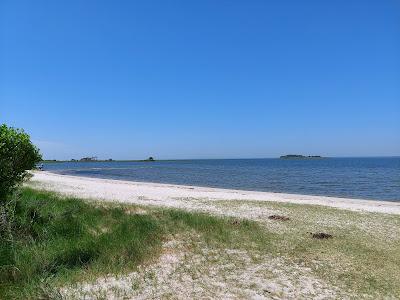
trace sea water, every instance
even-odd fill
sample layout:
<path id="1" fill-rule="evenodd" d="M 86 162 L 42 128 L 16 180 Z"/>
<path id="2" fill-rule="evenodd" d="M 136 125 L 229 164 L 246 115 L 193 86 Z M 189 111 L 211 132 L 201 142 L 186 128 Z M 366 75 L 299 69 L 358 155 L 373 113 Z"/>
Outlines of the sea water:
<path id="1" fill-rule="evenodd" d="M 313 195 L 319 195 L 380 200 L 400 201 L 400 157 L 387 157 L 383 158 L 334 158 L 312 159 L 226 159 L 159 161 L 151 162 L 123 162 L 119 161 L 107 162 L 70 162 L 48 163 L 44 164 L 44 170 L 62 174 L 133 181 L 176 184 L 198 186 L 287 193 Z"/>

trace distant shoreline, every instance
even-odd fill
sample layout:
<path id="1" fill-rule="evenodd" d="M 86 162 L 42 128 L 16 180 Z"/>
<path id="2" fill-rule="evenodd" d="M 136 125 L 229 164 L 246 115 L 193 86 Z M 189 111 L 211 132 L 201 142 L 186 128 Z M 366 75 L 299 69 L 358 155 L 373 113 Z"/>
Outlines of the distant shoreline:
<path id="1" fill-rule="evenodd" d="M 70 162 L 72 163 L 77 162 L 81 163 L 106 162 L 159 162 L 192 161 L 215 160 L 251 160 L 276 159 L 280 159 L 280 157 L 266 157 L 264 158 L 198 158 L 176 159 L 155 159 L 154 161 L 131 159 L 133 160 L 118 160 L 120 159 L 112 160 L 104 160 L 82 161 L 78 160 L 74 161 L 70 160 L 44 160 L 40 162 L 44 163 L 63 163 Z M 388 158 L 400 158 L 400 155 L 396 156 L 321 156 L 322 159 L 354 159 L 361 158 L 359 159 Z"/>
<path id="2" fill-rule="evenodd" d="M 177 161 L 175 160 L 134 160 L 92 160 L 88 161 L 74 160 L 43 160 L 42 163 L 63 163 L 67 162 L 74 163 L 87 163 L 106 162 L 147 162 L 166 161 Z"/>

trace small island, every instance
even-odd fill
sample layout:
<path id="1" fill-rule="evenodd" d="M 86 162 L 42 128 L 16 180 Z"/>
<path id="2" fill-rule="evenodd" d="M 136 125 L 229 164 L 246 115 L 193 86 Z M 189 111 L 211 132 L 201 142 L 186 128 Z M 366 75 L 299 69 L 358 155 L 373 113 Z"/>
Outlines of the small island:
<path id="1" fill-rule="evenodd" d="M 99 159 L 95 156 L 91 156 L 93 157 L 84 157 L 80 159 L 75 159 L 73 158 L 69 160 L 63 160 L 49 159 L 45 159 L 40 162 L 45 163 L 56 163 L 75 162 L 152 162 L 156 161 L 154 157 L 151 157 L 151 156 L 146 159 L 140 159 L 142 160 L 136 159 L 137 160 L 132 159 L 126 160 L 116 160 L 111 158 L 107 159 Z"/>
<path id="2" fill-rule="evenodd" d="M 316 155 L 311 155 L 307 156 L 295 154 L 290 154 L 286 155 L 280 156 L 280 159 L 320 159 L 324 157 Z"/>

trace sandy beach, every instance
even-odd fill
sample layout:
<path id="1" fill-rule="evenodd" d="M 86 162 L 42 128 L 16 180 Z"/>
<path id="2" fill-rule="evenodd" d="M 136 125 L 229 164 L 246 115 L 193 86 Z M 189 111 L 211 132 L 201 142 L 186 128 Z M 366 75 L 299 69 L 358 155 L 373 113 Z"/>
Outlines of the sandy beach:
<path id="1" fill-rule="evenodd" d="M 93 178 L 61 175 L 44 171 L 34 173 L 30 183 L 40 188 L 57 192 L 66 195 L 90 199 L 145 205 L 179 208 L 189 210 L 197 210 L 229 215 L 233 214 L 221 208 L 216 208 L 213 202 L 218 201 L 250 201 L 265 201 L 327 206 L 339 209 L 392 214 L 400 214 L 400 202 L 379 201 L 331 197 L 276 193 L 224 189 L 204 187 L 186 186 L 167 184 L 136 182 Z M 253 210 L 249 208 L 247 212 L 233 212 L 235 216 L 247 217 L 256 216 L 260 213 L 256 208 Z"/>
<path id="2" fill-rule="evenodd" d="M 395 298 L 398 294 L 398 264 L 400 203 L 380 201 L 235 190 L 165 184 L 134 182 L 62 175 L 44 171 L 36 171 L 26 185 L 38 189 L 53 191 L 63 195 L 85 199 L 99 207 L 121 208 L 130 216 L 139 219 L 159 220 L 160 216 L 168 215 L 168 211 L 174 211 L 176 223 L 181 224 L 185 218 L 182 211 L 206 213 L 204 218 L 220 216 L 233 218 L 218 218 L 212 220 L 227 220 L 237 235 L 236 226 L 244 226 L 249 219 L 258 231 L 247 232 L 235 243 L 223 244 L 224 236 L 220 236 L 212 243 L 207 241 L 212 235 L 208 229 L 203 232 L 187 228 L 171 235 L 166 236 L 159 256 L 135 269 L 120 273 L 107 273 L 61 287 L 60 291 L 67 299 L 159 299 L 163 298 L 184 299 L 201 298 L 216 299 L 314 299 Z M 318 232 L 327 233 L 334 237 L 327 240 L 316 240 L 309 234 Z M 381 284 L 378 288 L 370 288 L 370 277 Z M 197 224 L 195 214 L 189 214 L 189 224 Z M 273 216 L 286 217 L 287 221 L 275 220 Z M 250 242 L 244 240 L 254 235 L 254 240 Z M 163 208 L 175 208 L 180 210 L 169 210 Z M 352 279 L 347 282 L 343 277 Z"/>

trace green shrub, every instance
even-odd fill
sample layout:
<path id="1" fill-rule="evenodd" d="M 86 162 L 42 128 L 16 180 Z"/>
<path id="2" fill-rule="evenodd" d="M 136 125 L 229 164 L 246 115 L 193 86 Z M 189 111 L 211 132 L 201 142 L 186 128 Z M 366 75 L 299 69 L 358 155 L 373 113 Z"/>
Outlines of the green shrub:
<path id="1" fill-rule="evenodd" d="M 31 143 L 29 135 L 22 130 L 13 128 L 2 124 L 0 127 L 0 246 L 0 283 L 3 278 L 15 278 L 17 275 L 17 269 L 15 266 L 15 241 L 14 243 L 15 228 L 13 228 L 15 216 L 15 209 L 18 204 L 18 195 L 13 194 L 14 190 L 28 175 L 27 170 L 34 168 L 35 164 L 41 160 L 41 156 L 38 148 Z"/>
<path id="2" fill-rule="evenodd" d="M 30 136 L 21 129 L 17 129 L 3 124 L 0 127 L 0 204 L 4 204 L 7 196 L 11 194 L 16 187 L 28 176 L 26 171 L 34 168 L 36 163 L 38 163 L 42 159 L 38 148 L 34 146 L 30 140 Z"/>

